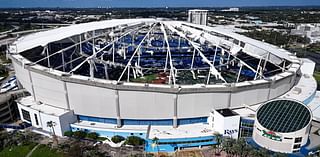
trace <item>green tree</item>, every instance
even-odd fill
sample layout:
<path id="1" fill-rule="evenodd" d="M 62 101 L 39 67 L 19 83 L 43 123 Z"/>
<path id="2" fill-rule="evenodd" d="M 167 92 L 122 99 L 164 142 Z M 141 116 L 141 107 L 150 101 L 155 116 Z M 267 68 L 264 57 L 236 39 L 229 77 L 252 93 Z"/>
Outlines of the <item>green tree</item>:
<path id="1" fill-rule="evenodd" d="M 77 138 L 78 139 L 84 139 L 86 137 L 87 133 L 81 130 L 79 131 L 77 131 L 73 133 L 73 137 Z"/>
<path id="2" fill-rule="evenodd" d="M 129 145 L 136 146 L 140 146 L 144 144 L 145 143 L 144 139 L 141 138 L 136 136 L 131 136 L 127 137 L 127 138 L 125 143 Z"/>
<path id="3" fill-rule="evenodd" d="M 237 142 L 233 139 L 229 137 L 224 137 L 222 141 L 222 150 L 226 152 L 227 154 L 227 156 L 233 155 L 235 152 L 234 144 Z"/>
<path id="4" fill-rule="evenodd" d="M 223 140 L 223 136 L 218 132 L 214 132 L 213 134 L 215 142 L 216 142 L 216 146 L 215 153 L 216 155 L 220 154 L 221 150 L 221 145 Z"/>
<path id="5" fill-rule="evenodd" d="M 125 140 L 125 138 L 119 135 L 116 135 L 112 137 L 111 140 L 111 141 L 115 143 L 119 143 Z"/>
<path id="6" fill-rule="evenodd" d="M 93 140 L 97 140 L 99 136 L 99 134 L 95 132 L 91 132 L 87 134 L 86 137 Z"/>
<path id="7" fill-rule="evenodd" d="M 73 132 L 71 131 L 66 131 L 65 133 L 64 131 L 64 136 L 71 137 L 73 136 Z"/>

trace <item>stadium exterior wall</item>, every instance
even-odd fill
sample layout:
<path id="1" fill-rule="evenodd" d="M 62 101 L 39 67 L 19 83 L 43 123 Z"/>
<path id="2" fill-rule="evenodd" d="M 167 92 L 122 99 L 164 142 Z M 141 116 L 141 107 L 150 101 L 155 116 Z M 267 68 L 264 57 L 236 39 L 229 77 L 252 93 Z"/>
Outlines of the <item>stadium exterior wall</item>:
<path id="1" fill-rule="evenodd" d="M 290 90 L 294 83 L 296 73 L 287 72 L 279 74 L 282 77 L 278 77 L 272 81 L 268 80 L 261 80 L 237 83 L 238 84 L 216 85 L 207 85 L 206 87 L 176 88 L 170 88 L 170 86 L 163 86 L 159 87 L 130 84 L 115 84 L 111 81 L 107 82 L 97 80 L 91 81 L 87 77 L 75 76 L 66 76 L 60 73 L 38 65 L 34 65 L 22 64 L 23 60 L 18 59 L 11 55 L 16 73 L 18 79 L 25 88 L 34 96 L 35 100 L 44 103 L 61 108 L 73 110 L 76 115 L 80 115 L 105 118 L 128 119 L 141 120 L 185 118 L 205 117 L 209 116 L 209 112 L 213 109 L 232 107 L 238 107 L 244 104 L 250 105 L 260 103 L 279 96 Z"/>

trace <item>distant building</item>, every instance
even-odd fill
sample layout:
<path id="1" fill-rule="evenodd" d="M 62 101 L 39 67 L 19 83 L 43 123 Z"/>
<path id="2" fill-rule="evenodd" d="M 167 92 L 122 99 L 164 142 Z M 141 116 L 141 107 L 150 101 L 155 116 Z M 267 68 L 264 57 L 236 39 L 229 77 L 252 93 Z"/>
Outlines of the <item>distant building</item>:
<path id="1" fill-rule="evenodd" d="M 228 8 L 230 9 L 224 9 L 220 11 L 231 12 L 239 12 L 239 8 Z"/>
<path id="2" fill-rule="evenodd" d="M 200 10 L 197 9 L 193 10 L 189 10 L 188 13 L 188 22 L 196 24 L 205 25 L 207 25 L 207 18 L 208 10 Z"/>
<path id="3" fill-rule="evenodd" d="M 17 114 L 17 109 L 16 104 L 14 100 L 14 97 L 10 95 L 3 94 L 1 95 L 0 96 L 0 123 L 10 123 L 14 121 L 17 117 L 18 113 Z"/>
<path id="4" fill-rule="evenodd" d="M 310 43 L 320 42 L 320 24 L 301 24 L 296 27 L 296 28 L 291 30 L 291 34 L 294 35 L 304 36 L 308 38 L 309 40 L 310 38 Z"/>

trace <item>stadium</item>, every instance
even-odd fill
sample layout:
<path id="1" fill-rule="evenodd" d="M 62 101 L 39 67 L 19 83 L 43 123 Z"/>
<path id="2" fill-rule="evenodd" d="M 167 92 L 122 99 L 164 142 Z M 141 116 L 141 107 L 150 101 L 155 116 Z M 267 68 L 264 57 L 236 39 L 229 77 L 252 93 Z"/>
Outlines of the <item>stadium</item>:
<path id="1" fill-rule="evenodd" d="M 108 137 L 115 135 L 129 136 L 134 135 L 149 139 L 157 136 L 164 145 L 162 151 L 173 151 L 180 147 L 202 146 L 212 144 L 212 134 L 215 129 L 211 126 L 213 109 L 237 108 L 259 104 L 281 96 L 290 91 L 301 77 L 300 68 L 303 62 L 293 54 L 281 48 L 234 33 L 230 30 L 219 27 L 211 27 L 178 21 L 172 21 L 164 19 L 115 19 L 113 20 L 87 23 L 68 26 L 28 35 L 20 38 L 10 46 L 9 54 L 14 66 L 19 85 L 28 91 L 32 95 L 18 100 L 19 111 L 22 120 L 30 123 L 35 127 L 50 132 L 52 128 L 45 125 L 49 121 L 55 121 L 56 135 L 63 136 L 64 131 L 73 130 L 97 131 L 100 135 Z M 147 151 L 154 151 L 153 148 L 147 146 Z M 168 148 L 171 144 L 175 144 L 175 148 Z M 190 130 L 183 133 L 178 130 Z M 181 142 L 173 143 L 183 139 L 185 143 Z M 239 126 L 234 128 L 239 132 Z M 171 132 L 170 135 L 162 132 Z"/>

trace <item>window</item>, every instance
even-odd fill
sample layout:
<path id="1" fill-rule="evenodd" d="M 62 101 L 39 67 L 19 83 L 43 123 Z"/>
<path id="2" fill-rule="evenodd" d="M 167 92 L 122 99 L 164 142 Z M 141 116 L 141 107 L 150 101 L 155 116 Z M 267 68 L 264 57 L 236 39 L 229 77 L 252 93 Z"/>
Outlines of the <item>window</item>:
<path id="1" fill-rule="evenodd" d="M 299 143 L 302 142 L 302 137 L 297 137 L 299 138 L 295 138 L 295 143 Z"/>
<path id="2" fill-rule="evenodd" d="M 27 121 L 31 122 L 30 113 L 27 111 L 23 109 L 21 109 L 23 119 Z"/>
<path id="3" fill-rule="evenodd" d="M 244 127 L 248 127 L 252 128 L 254 124 L 252 123 L 241 123 L 241 126 Z"/>
<path id="4" fill-rule="evenodd" d="M 234 39 L 233 42 L 234 44 L 239 45 L 239 43 L 240 41 L 236 39 Z"/>
<path id="5" fill-rule="evenodd" d="M 295 153 L 299 152 L 299 150 L 294 150 L 293 153 Z"/>
<path id="6" fill-rule="evenodd" d="M 252 129 L 244 128 L 240 128 L 240 137 L 252 137 L 252 134 L 253 130 Z"/>
<path id="7" fill-rule="evenodd" d="M 244 48 L 245 47 L 245 43 L 241 41 L 240 44 L 240 46 Z"/>
<path id="8" fill-rule="evenodd" d="M 39 125 L 37 114 L 34 114 L 36 125 Z"/>
<path id="9" fill-rule="evenodd" d="M 293 149 L 299 149 L 301 146 L 301 144 L 295 144 L 293 147 Z"/>

